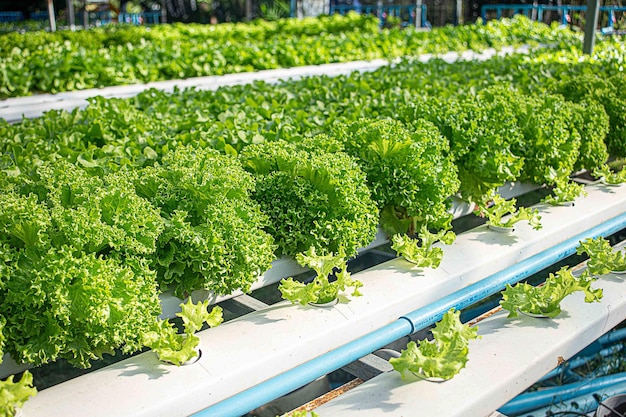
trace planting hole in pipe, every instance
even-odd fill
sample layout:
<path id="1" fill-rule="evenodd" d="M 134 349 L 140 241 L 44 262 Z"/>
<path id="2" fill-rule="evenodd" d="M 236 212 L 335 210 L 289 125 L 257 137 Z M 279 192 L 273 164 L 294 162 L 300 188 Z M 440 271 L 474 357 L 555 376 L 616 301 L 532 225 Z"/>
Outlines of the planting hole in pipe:
<path id="1" fill-rule="evenodd" d="M 197 355 L 191 359 L 177 366 L 186 366 L 194 364 L 201 358 L 202 354 L 202 350 L 198 348 L 197 350 L 196 348 Z M 169 365 L 176 365 L 175 363 L 165 360 L 161 362 L 163 362 Z"/>
<path id="2" fill-rule="evenodd" d="M 324 308 L 329 308 L 335 306 L 337 303 L 338 305 L 338 298 L 334 298 L 334 299 L 328 302 L 322 303 L 313 302 L 309 302 L 308 304 L 315 307 Z"/>
<path id="3" fill-rule="evenodd" d="M 539 313 L 533 313 L 524 311 L 518 308 L 517 311 L 521 314 L 525 315 L 529 317 L 536 318 L 541 318 L 543 319 L 550 318 L 549 316 Z"/>

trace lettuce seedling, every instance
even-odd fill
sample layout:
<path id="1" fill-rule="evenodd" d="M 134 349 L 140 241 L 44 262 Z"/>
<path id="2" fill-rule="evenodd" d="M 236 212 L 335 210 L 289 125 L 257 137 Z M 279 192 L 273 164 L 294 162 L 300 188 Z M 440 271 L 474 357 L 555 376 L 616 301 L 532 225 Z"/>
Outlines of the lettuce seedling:
<path id="1" fill-rule="evenodd" d="M 626 182 L 626 170 L 622 170 L 618 172 L 612 172 L 608 165 L 602 165 L 604 166 L 594 169 L 592 173 L 594 176 L 600 178 L 603 183 L 610 185 L 615 185 L 620 184 Z"/>
<path id="2" fill-rule="evenodd" d="M 29 371 L 25 371 L 20 380 L 16 382 L 14 380 L 14 375 L 9 376 L 5 381 L 0 380 L 0 415 L 6 417 L 12 417 L 16 415 L 18 409 L 22 407 L 25 402 L 30 398 L 35 396 L 38 390 L 33 385 L 33 376 Z"/>
<path id="3" fill-rule="evenodd" d="M 184 333 L 178 334 L 172 323 L 166 320 L 157 320 L 153 330 L 145 333 L 143 336 L 143 344 L 155 351 L 161 361 L 168 362 L 173 364 L 179 366 L 199 355 L 196 349 L 200 341 L 199 337 L 194 334 L 202 328 L 205 323 L 212 327 L 219 325 L 223 320 L 221 307 L 217 306 L 212 309 L 209 314 L 208 309 L 209 301 L 207 300 L 193 304 L 190 298 L 187 303 L 180 303 L 182 311 L 175 314 L 183 320 Z"/>
<path id="4" fill-rule="evenodd" d="M 556 274 L 551 274 L 542 286 L 533 286 L 527 283 L 519 283 L 514 286 L 507 284 L 506 288 L 502 293 L 503 298 L 500 302 L 501 307 L 509 312 L 508 318 L 514 318 L 518 316 L 518 311 L 554 318 L 561 313 L 560 303 L 567 296 L 578 291 L 583 291 L 585 295 L 585 302 L 599 301 L 602 297 L 602 289 L 591 289 L 591 283 L 595 280 L 587 269 L 578 279 L 573 275 L 572 270 L 565 266 L 560 269 Z"/>
<path id="5" fill-rule="evenodd" d="M 468 341 L 479 338 L 477 334 L 478 328 L 461 323 L 460 318 L 460 312 L 452 309 L 445 313 L 442 319 L 437 323 L 432 331 L 433 341 L 424 340 L 420 341 L 419 346 L 413 341 L 409 342 L 406 350 L 401 351 L 401 357 L 389 359 L 395 371 L 399 371 L 403 379 L 408 372 L 428 378 L 441 378 L 445 380 L 451 379 L 455 375 L 466 365 L 468 358 Z"/>
<path id="6" fill-rule="evenodd" d="M 614 251 L 608 240 L 600 236 L 595 238 L 590 238 L 580 242 L 577 252 L 579 255 L 586 253 L 589 257 L 587 263 L 587 267 L 590 272 L 595 275 L 603 275 L 613 271 L 622 271 L 626 270 L 626 254 L 622 251 Z"/>
<path id="7" fill-rule="evenodd" d="M 492 197 L 493 204 L 490 206 L 484 203 L 479 205 L 479 209 L 481 217 L 486 216 L 488 219 L 487 224 L 499 227 L 513 227 L 517 222 L 525 220 L 536 230 L 540 230 L 542 226 L 540 222 L 541 218 L 538 211 L 539 210 L 522 207 L 516 208 L 516 199 L 506 200 L 498 194 L 493 194 Z M 507 215 L 511 215 L 506 219 L 502 218 Z"/>
<path id="8" fill-rule="evenodd" d="M 279 288 L 283 298 L 292 302 L 293 304 L 298 303 L 302 305 L 309 303 L 317 303 L 321 304 L 330 302 L 338 297 L 339 291 L 345 291 L 347 287 L 353 287 L 352 296 L 362 296 L 358 289 L 363 285 L 360 281 L 352 279 L 350 274 L 347 270 L 347 266 L 345 258 L 345 253 L 342 248 L 337 255 L 331 253 L 326 255 L 318 255 L 312 246 L 307 252 L 296 254 L 296 260 L 301 265 L 313 269 L 317 274 L 313 281 L 307 284 L 297 281 L 290 277 L 281 281 Z M 330 281 L 329 276 L 334 273 L 336 280 Z"/>
<path id="9" fill-rule="evenodd" d="M 555 186 L 552 190 L 552 194 L 545 197 L 542 202 L 553 205 L 560 205 L 572 202 L 578 197 L 587 195 L 583 185 L 568 181 L 567 179 L 555 179 Z"/>
<path id="10" fill-rule="evenodd" d="M 429 268 L 437 268 L 441 263 L 443 256 L 443 250 L 439 247 L 434 247 L 433 244 L 438 241 L 448 245 L 452 244 L 457 236 L 451 231 L 441 230 L 436 233 L 431 233 L 426 225 L 422 225 L 419 234 L 419 241 L 408 236 L 409 235 L 395 234 L 392 238 L 392 244 L 391 248 L 396 251 L 398 255 L 420 267 Z"/>

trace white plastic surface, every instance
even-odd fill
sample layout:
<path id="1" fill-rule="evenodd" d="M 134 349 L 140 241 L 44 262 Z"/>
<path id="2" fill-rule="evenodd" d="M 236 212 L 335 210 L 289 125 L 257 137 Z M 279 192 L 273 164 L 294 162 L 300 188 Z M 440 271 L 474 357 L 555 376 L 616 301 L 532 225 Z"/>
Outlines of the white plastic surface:
<path id="1" fill-rule="evenodd" d="M 42 391 L 25 405 L 25 416 L 64 417 L 68 415 L 111 416 L 183 416 L 204 408 L 364 335 L 394 321 L 401 316 L 529 257 L 626 211 L 626 186 L 611 188 L 587 187 L 589 196 L 576 201 L 576 207 L 540 206 L 544 228 L 536 232 L 523 223 L 512 236 L 489 232 L 485 225 L 460 235 L 452 246 L 443 246 L 444 256 L 441 266 L 437 270 L 420 269 L 401 259 L 392 260 L 354 275 L 364 283 L 363 295 L 329 309 L 318 309 L 308 306 L 296 306 L 283 302 L 200 333 L 203 357 L 194 365 L 178 368 L 158 364 L 154 353 L 149 352 Z M 533 374 L 526 378 L 516 375 L 520 390 L 539 377 Z M 608 327 L 606 323 L 588 331 L 588 337 L 596 337 Z M 565 357 L 576 351 L 572 348 L 559 353 Z M 543 337 L 545 333 L 537 333 L 536 337 Z M 549 366 L 555 367 L 554 357 Z"/>
<path id="2" fill-rule="evenodd" d="M 382 415 L 411 416 L 419 408 L 419 415 L 443 417 L 480 417 L 487 416 L 530 386 L 562 361 L 570 358 L 626 318 L 626 278 L 610 274 L 599 279 L 592 287 L 604 289 L 604 297 L 599 303 L 585 303 L 583 293 L 576 293 L 566 298 L 561 305 L 563 312 L 555 319 L 539 319 L 521 315 L 515 319 L 507 319 L 507 311 L 501 311 L 477 324 L 482 339 L 470 341 L 468 364 L 453 379 L 442 383 L 433 383 L 409 376 L 403 381 L 397 371 L 391 371 L 376 377 L 315 410 L 322 417 L 345 417 L 357 415 L 361 417 L 378 417 Z"/>

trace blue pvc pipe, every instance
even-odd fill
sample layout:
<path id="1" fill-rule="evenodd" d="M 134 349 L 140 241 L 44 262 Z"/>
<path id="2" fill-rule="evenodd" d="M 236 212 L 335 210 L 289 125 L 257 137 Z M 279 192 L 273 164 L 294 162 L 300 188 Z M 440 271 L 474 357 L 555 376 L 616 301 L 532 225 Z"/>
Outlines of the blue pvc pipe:
<path id="1" fill-rule="evenodd" d="M 194 417 L 225 416 L 240 416 L 266 403 L 282 396 L 306 384 L 378 349 L 386 345 L 391 341 L 396 340 L 410 333 L 412 326 L 405 320 L 398 320 L 361 338 L 351 342 L 273 378 L 226 399 L 197 413 L 193 414 Z"/>
<path id="2" fill-rule="evenodd" d="M 561 415 L 568 416 L 573 415 L 569 411 L 586 414 L 598 409 L 599 404 L 598 400 L 605 402 L 608 398 L 626 393 L 626 383 L 617 383 L 603 389 L 599 389 L 595 392 L 570 398 L 566 402 L 552 403 L 542 408 L 534 409 L 530 412 L 522 413 L 520 416 L 548 417 L 554 415 Z M 508 417 L 516 417 L 513 414 Z"/>
<path id="3" fill-rule="evenodd" d="M 573 237 L 541 253 L 535 255 L 505 270 L 492 275 L 478 282 L 453 293 L 429 305 L 416 310 L 377 330 L 261 383 L 194 414 L 193 417 L 237 417 L 301 387 L 314 380 L 346 365 L 400 338 L 423 329 L 439 321 L 445 312 L 452 308 L 459 310 L 503 289 L 507 283 L 512 284 L 561 260 L 575 253 L 580 241 L 589 238 L 609 235 L 626 228 L 626 212 Z"/>
<path id="4" fill-rule="evenodd" d="M 569 376 L 573 376 L 571 371 L 585 365 L 592 360 L 597 358 L 597 356 L 605 357 L 613 355 L 623 350 L 625 346 L 621 345 L 615 345 L 598 351 L 590 355 L 581 355 L 580 353 L 575 357 L 566 362 L 544 375 L 539 381 L 545 381 L 557 377 L 566 372 Z"/>
<path id="5" fill-rule="evenodd" d="M 414 328 L 413 333 L 428 326 L 441 319 L 445 313 L 452 308 L 459 310 L 467 307 L 502 290 L 508 284 L 513 284 L 562 260 L 575 253 L 580 241 L 590 237 L 607 236 L 624 228 L 626 224 L 626 212 L 604 223 L 594 227 L 546 250 L 516 264 L 512 267 L 506 269 L 442 298 L 433 304 L 423 307 L 403 316 L 413 324 Z"/>
<path id="6" fill-rule="evenodd" d="M 594 393 L 594 392 L 608 388 L 614 385 L 626 382 L 626 373 L 617 373 L 619 374 L 610 375 L 580 382 L 565 385 L 558 387 L 545 388 L 539 391 L 521 394 L 497 410 L 504 415 L 517 415 L 527 413 L 533 410 L 551 405 L 551 404 L 563 402 L 576 397 Z"/>

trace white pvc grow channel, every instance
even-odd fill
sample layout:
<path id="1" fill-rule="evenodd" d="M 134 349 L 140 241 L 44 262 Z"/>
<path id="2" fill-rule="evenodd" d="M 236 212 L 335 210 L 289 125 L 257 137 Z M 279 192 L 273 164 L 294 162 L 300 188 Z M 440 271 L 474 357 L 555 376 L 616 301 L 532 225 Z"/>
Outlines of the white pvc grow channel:
<path id="1" fill-rule="evenodd" d="M 150 88 L 170 92 L 177 88 L 181 89 L 190 88 L 201 90 L 213 90 L 225 86 L 247 84 L 257 81 L 262 81 L 268 83 L 275 83 L 284 80 L 323 75 L 328 76 L 346 75 L 356 71 L 374 71 L 383 66 L 391 64 L 388 60 L 378 59 L 370 61 L 357 61 L 306 66 L 213 76 L 188 78 L 183 80 L 162 81 L 149 83 L 81 90 L 77 91 L 12 98 L 0 101 L 0 117 L 11 123 L 18 122 L 24 118 L 31 118 L 38 117 L 50 110 L 63 110 L 70 111 L 76 108 L 83 108 L 87 106 L 89 97 L 100 96 L 107 98 L 122 98 L 131 97 Z M 458 59 L 467 59 L 486 60 L 497 54 L 504 54 L 516 52 L 524 52 L 528 48 L 502 48 L 502 50 L 488 49 L 481 52 L 468 51 L 461 53 L 451 52 L 439 56 L 448 62 L 452 62 Z M 416 58 L 422 61 L 426 61 L 435 56 L 429 53 Z"/>
<path id="2" fill-rule="evenodd" d="M 251 286 L 251 290 L 255 290 L 278 282 L 282 279 L 294 276 L 309 270 L 300 265 L 292 259 L 288 257 L 283 257 L 272 262 L 272 267 L 261 276 Z M 508 199 L 514 198 L 540 188 L 542 188 L 534 184 L 526 183 L 507 183 L 496 190 L 503 198 Z M 180 303 L 184 301 L 174 296 L 171 291 L 161 293 L 160 297 L 162 312 L 161 318 L 174 318 L 176 313 L 180 311 Z M 209 299 L 210 304 L 215 304 L 243 294 L 243 292 L 238 291 L 225 295 L 218 295 L 206 290 L 194 290 L 191 295 L 193 301 Z M 473 212 L 475 206 L 468 204 L 460 199 L 454 198 L 452 206 L 449 211 L 453 216 L 456 219 L 469 214 Z M 386 234 L 379 228 L 375 239 L 366 247 L 359 250 L 359 254 L 381 246 L 388 242 Z"/>
<path id="3" fill-rule="evenodd" d="M 363 296 L 330 309 L 296 306 L 283 302 L 260 311 L 249 314 L 215 328 L 200 332 L 202 356 L 195 364 L 178 368 L 160 363 L 151 351 L 42 391 L 24 406 L 25 416 L 62 416 L 73 415 L 106 416 L 180 416 L 192 414 L 222 401 L 360 338 L 395 321 L 407 313 L 433 303 L 452 293 L 553 247 L 594 227 L 626 214 L 626 186 L 617 187 L 587 186 L 588 197 L 577 200 L 575 207 L 538 206 L 542 216 L 543 230 L 535 231 L 523 223 L 513 236 L 490 232 L 485 225 L 459 235 L 454 245 L 444 247 L 444 260 L 437 270 L 420 270 L 399 258 L 355 274 L 364 283 Z M 622 309 L 618 309 L 612 319 L 623 319 Z"/>
<path id="4" fill-rule="evenodd" d="M 522 316 L 516 319 L 507 319 L 507 311 L 500 311 L 478 323 L 478 332 L 482 339 L 470 341 L 468 365 L 452 379 L 442 383 L 435 383 L 412 377 L 402 381 L 399 373 L 394 371 L 380 375 L 315 410 L 322 417 L 364 416 L 379 416 L 391 412 L 395 415 L 411 415 L 416 410 L 420 409 L 420 415 L 444 417 L 486 416 L 531 385 L 563 360 L 571 357 L 618 324 L 626 317 L 626 282 L 623 277 L 611 274 L 599 278 L 594 287 L 604 289 L 604 296 L 600 303 L 584 303 L 584 294 L 578 293 L 566 298 L 561 304 L 563 313 L 555 319 L 540 319 Z"/>

